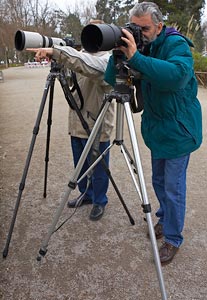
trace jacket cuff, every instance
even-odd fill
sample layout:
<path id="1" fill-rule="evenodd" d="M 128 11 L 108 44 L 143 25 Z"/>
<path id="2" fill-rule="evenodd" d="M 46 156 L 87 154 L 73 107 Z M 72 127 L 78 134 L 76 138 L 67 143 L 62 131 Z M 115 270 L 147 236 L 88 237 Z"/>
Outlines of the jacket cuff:
<path id="1" fill-rule="evenodd" d="M 139 51 L 136 51 L 132 57 L 128 60 L 129 65 L 132 66 L 137 65 L 137 63 L 140 59 L 141 53 L 140 55 Z"/>
<path id="2" fill-rule="evenodd" d="M 57 61 L 60 62 L 62 62 L 63 59 L 65 59 L 65 57 L 61 50 L 60 49 L 56 49 L 54 46 L 53 51 L 53 53 L 52 58 Z"/>

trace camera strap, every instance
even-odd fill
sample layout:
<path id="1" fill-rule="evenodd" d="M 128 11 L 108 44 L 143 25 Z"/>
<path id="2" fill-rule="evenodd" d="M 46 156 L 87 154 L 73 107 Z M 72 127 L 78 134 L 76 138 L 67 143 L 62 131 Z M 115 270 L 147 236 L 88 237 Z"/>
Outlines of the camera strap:
<path id="1" fill-rule="evenodd" d="M 71 75 L 73 83 L 73 87 L 71 89 L 72 94 L 76 89 L 80 100 L 80 106 L 79 108 L 81 111 L 84 105 L 84 99 L 80 88 L 77 80 L 76 73 L 72 71 L 71 70 Z M 72 109 L 74 109 L 73 107 Z"/>
<path id="2" fill-rule="evenodd" d="M 135 88 L 134 94 L 132 95 L 131 104 L 130 102 L 131 108 L 133 113 L 137 113 L 142 111 L 144 107 L 144 101 L 141 89 L 141 80 L 136 78 L 133 79 L 133 84 Z"/>

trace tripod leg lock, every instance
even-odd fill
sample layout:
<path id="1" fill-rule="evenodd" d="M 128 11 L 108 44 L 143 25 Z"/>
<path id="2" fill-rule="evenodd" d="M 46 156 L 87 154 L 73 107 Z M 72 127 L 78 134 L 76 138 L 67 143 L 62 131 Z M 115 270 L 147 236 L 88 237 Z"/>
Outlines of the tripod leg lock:
<path id="1" fill-rule="evenodd" d="M 39 129 L 39 125 L 37 128 L 36 125 L 33 129 L 33 133 L 34 135 L 38 135 Z"/>
<path id="2" fill-rule="evenodd" d="M 113 144 L 119 145 L 117 146 L 123 145 L 123 140 L 114 139 L 116 140 L 113 141 Z"/>
<path id="3" fill-rule="evenodd" d="M 24 182 L 21 182 L 19 186 L 19 190 L 22 191 L 24 190 L 25 184 Z"/>
<path id="4" fill-rule="evenodd" d="M 150 213 L 151 211 L 151 205 L 149 204 L 143 204 L 141 205 L 143 209 L 144 214 L 145 213 Z"/>
<path id="5" fill-rule="evenodd" d="M 77 182 L 72 182 L 71 180 L 68 184 L 68 187 L 74 190 L 76 188 L 77 184 Z"/>

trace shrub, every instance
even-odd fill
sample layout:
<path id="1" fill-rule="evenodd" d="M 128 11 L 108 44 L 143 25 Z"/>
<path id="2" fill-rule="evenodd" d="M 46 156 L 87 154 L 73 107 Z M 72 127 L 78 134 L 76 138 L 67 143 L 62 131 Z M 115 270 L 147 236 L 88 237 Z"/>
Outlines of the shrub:
<path id="1" fill-rule="evenodd" d="M 196 71 L 203 72 L 207 72 L 207 57 L 203 56 L 199 53 L 194 51 L 193 53 L 194 63 L 194 70 Z"/>

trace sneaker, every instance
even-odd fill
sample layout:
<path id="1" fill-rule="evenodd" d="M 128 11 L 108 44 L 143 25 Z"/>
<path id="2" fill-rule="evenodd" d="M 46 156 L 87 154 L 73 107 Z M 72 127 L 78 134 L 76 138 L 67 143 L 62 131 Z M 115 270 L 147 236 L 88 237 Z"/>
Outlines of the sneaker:
<path id="1" fill-rule="evenodd" d="M 100 205 L 94 204 L 89 216 L 89 219 L 95 221 L 101 219 L 101 217 L 102 217 L 104 213 L 105 207 Z"/>

